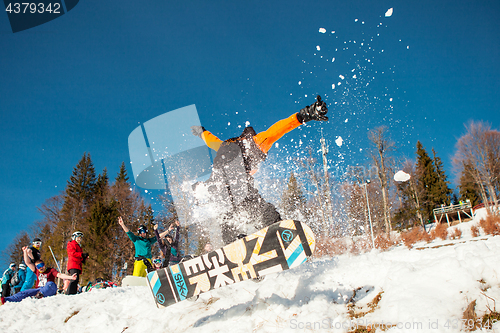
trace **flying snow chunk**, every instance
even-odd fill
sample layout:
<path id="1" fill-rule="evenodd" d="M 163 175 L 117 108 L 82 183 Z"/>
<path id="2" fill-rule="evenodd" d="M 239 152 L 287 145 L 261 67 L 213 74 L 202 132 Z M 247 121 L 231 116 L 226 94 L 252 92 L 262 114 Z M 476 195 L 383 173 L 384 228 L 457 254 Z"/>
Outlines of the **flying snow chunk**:
<path id="1" fill-rule="evenodd" d="M 246 121 L 245 124 L 246 127 L 250 126 L 250 122 L 248 121 Z"/>
<path id="2" fill-rule="evenodd" d="M 326 29 L 324 28 L 320 28 L 319 31 L 321 33 L 326 33 Z"/>
<path id="3" fill-rule="evenodd" d="M 385 17 L 389 17 L 392 16 L 393 12 L 393 8 L 390 8 L 390 10 L 389 8 L 385 14 Z"/>
<path id="4" fill-rule="evenodd" d="M 321 51 L 319 50 L 321 49 L 319 45 L 316 46 L 317 51 Z"/>
<path id="5" fill-rule="evenodd" d="M 339 79 L 340 77 L 343 81 L 345 77 L 343 75 L 339 75 Z"/>
<path id="6" fill-rule="evenodd" d="M 303 83 L 300 81 L 297 83 L 300 85 Z"/>
<path id="7" fill-rule="evenodd" d="M 332 89 L 335 89 L 335 84 L 332 84 Z"/>
<path id="8" fill-rule="evenodd" d="M 340 136 L 335 140 L 335 144 L 336 143 L 338 147 L 341 147 L 343 143 L 343 140 L 341 136 Z"/>
<path id="9" fill-rule="evenodd" d="M 395 181 L 404 182 L 409 180 L 410 179 L 410 175 L 401 170 L 394 175 L 394 179 Z"/>

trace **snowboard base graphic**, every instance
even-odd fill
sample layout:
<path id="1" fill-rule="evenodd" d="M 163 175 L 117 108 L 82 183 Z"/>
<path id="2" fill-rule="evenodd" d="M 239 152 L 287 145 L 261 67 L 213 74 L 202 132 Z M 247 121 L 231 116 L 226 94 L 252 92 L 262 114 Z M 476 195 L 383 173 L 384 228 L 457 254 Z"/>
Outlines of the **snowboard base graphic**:
<path id="1" fill-rule="evenodd" d="M 147 281 L 158 307 L 165 307 L 211 290 L 242 281 L 259 277 L 293 268 L 305 262 L 315 249 L 315 238 L 313 232 L 306 224 L 293 220 L 285 220 L 273 224 L 219 249 L 181 263 L 148 273 Z"/>

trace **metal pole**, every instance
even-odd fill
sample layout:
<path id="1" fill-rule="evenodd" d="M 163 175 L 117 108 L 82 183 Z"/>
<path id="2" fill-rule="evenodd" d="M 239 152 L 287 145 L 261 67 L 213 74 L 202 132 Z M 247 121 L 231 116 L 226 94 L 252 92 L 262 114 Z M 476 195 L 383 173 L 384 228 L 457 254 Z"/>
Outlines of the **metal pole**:
<path id="1" fill-rule="evenodd" d="M 369 183 L 364 183 L 366 199 L 367 200 L 367 204 L 369 220 L 371 232 L 372 246 L 372 248 L 375 248 L 374 238 L 372 222 L 371 217 L 369 202 L 367 190 L 367 184 Z"/>
<path id="2" fill-rule="evenodd" d="M 49 248 L 52 254 L 54 260 L 57 266 L 59 272 L 61 272 L 58 262 L 56 259 L 56 258 L 50 246 L 49 247 Z"/>

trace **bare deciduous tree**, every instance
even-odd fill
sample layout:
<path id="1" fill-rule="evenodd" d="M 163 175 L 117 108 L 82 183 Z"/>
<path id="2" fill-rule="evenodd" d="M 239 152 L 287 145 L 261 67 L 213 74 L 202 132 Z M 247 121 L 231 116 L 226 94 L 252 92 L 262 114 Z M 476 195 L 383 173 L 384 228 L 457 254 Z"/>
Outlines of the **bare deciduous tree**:
<path id="1" fill-rule="evenodd" d="M 370 153 L 377 170 L 377 176 L 379 180 L 382 193 L 385 228 L 386 232 L 391 232 L 391 221 L 389 199 L 388 190 L 390 178 L 388 174 L 389 173 L 388 162 L 389 157 L 388 155 L 394 148 L 394 142 L 389 139 L 387 133 L 387 126 L 380 126 L 369 132 L 368 137 L 371 142 L 376 146 Z"/>
<path id="2" fill-rule="evenodd" d="M 500 132 L 497 130 L 492 130 L 489 124 L 481 121 L 477 122 L 472 121 L 465 125 L 467 132 L 459 138 L 456 147 L 456 151 L 453 160 L 453 164 L 458 171 L 462 173 L 467 165 L 470 167 L 468 170 L 474 181 L 479 187 L 482 199 L 490 212 L 492 212 L 490 203 L 498 207 L 498 188 L 500 173 Z"/>

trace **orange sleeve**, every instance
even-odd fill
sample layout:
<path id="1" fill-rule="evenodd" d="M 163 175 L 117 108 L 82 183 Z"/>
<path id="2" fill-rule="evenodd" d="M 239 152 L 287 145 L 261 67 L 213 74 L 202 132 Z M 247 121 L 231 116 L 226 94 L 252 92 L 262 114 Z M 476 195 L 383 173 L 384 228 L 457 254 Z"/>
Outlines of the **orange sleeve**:
<path id="1" fill-rule="evenodd" d="M 267 153 L 274 143 L 278 140 L 285 134 L 291 131 L 296 128 L 302 124 L 297 118 L 297 114 L 294 114 L 289 117 L 285 119 L 279 121 L 272 125 L 270 128 L 263 132 L 258 133 L 254 138 L 257 145 L 264 153 Z"/>
<path id="2" fill-rule="evenodd" d="M 219 148 L 222 142 L 222 140 L 221 140 L 210 132 L 205 130 L 202 134 L 201 137 L 204 141 L 207 146 L 212 149 L 216 151 L 218 151 Z"/>

